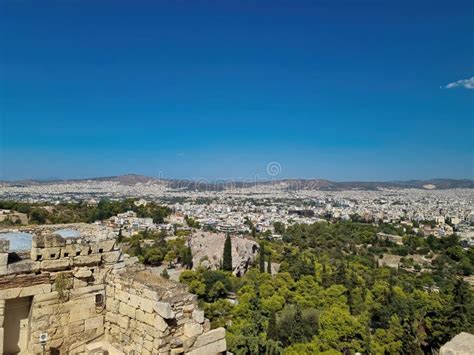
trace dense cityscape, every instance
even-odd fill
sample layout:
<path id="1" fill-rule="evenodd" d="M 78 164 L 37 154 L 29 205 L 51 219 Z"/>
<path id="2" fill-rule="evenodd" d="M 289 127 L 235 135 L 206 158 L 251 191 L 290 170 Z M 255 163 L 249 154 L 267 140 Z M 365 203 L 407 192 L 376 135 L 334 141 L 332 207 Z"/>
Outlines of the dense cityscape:
<path id="1" fill-rule="evenodd" d="M 107 301 L 99 319 L 91 308 L 86 308 L 79 329 L 72 323 L 65 328 L 72 340 L 64 341 L 54 324 L 54 315 L 47 313 L 49 321 L 35 335 L 58 333 L 47 345 L 73 353 L 73 349 L 144 353 L 196 354 L 230 352 L 238 354 L 292 354 L 365 352 L 370 353 L 418 353 L 432 351 L 448 354 L 457 349 L 467 349 L 472 345 L 469 332 L 473 325 L 472 290 L 474 286 L 474 189 L 464 188 L 439 189 L 433 185 L 417 188 L 363 188 L 331 191 L 305 187 L 300 189 L 289 188 L 288 182 L 275 180 L 270 183 L 218 188 L 184 188 L 165 183 L 121 182 L 105 179 L 95 180 L 30 183 L 4 183 L 0 190 L 0 240 L 6 240 L 3 275 L 20 275 L 40 269 L 60 276 L 72 266 L 75 280 L 60 294 L 66 305 L 74 300 L 73 292 L 92 293 L 102 289 L 117 294 L 109 282 L 124 283 L 129 272 L 141 274 L 142 281 L 127 292 L 134 294 L 169 280 L 170 299 L 147 321 L 145 313 L 139 316 L 142 302 L 157 302 L 152 299 L 131 301 L 129 295 Z M 132 344 L 123 340 L 141 321 L 156 327 L 138 335 L 149 334 L 149 342 L 136 338 Z M 74 337 L 87 328 L 105 340 L 83 344 Z M 194 299 L 193 303 L 180 303 L 176 286 L 184 284 Z M 422 323 L 406 314 L 414 304 L 420 305 Z M 461 316 L 455 326 L 440 325 L 455 316 Z M 408 302 L 406 306 L 389 306 L 397 297 Z M 386 288 L 387 299 L 379 299 L 377 287 Z M 291 331 L 293 322 L 303 322 L 301 332 Z M 386 303 L 391 312 L 383 315 L 378 307 Z M 53 282 L 50 292 L 59 293 L 57 281 Z M 33 342 L 28 345 L 33 353 L 41 348 Z M 112 278 L 93 276 L 113 271 Z M 421 304 L 417 292 L 425 293 L 427 298 Z M 449 305 L 462 294 L 462 303 Z M 433 324 L 444 327 L 441 336 Z M 9 287 L 18 287 L 19 277 Z M 165 323 L 174 318 L 177 326 Z M 32 317 L 32 324 L 44 319 Z M 340 296 L 340 304 L 330 300 Z M 409 339 L 410 334 L 424 339 Z"/>

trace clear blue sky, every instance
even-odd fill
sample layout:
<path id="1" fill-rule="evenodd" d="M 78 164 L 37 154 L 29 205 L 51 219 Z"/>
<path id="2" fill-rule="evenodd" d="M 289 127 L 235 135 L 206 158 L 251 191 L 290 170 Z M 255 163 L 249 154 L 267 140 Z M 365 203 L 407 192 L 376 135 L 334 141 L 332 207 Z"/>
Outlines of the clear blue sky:
<path id="1" fill-rule="evenodd" d="M 474 89 L 474 19 L 474 1 L 335 1 L 245 1 L 174 1 L 3 0 L 0 6 L 0 81 L 1 137 L 0 179 L 103 176 L 134 173 L 172 178 L 266 178 L 266 164 L 277 160 L 283 169 L 278 177 L 325 178 L 336 180 L 385 180 L 442 177 L 474 178 Z"/>

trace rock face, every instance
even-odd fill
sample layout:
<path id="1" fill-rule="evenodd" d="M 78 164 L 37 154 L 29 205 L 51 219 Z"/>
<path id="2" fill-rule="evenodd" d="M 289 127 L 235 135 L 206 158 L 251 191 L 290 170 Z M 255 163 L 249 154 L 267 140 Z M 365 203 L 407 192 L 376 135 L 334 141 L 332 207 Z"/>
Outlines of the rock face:
<path id="1" fill-rule="evenodd" d="M 466 332 L 461 332 L 440 348 L 439 355 L 469 355 L 474 354 L 474 335 Z"/>
<path id="2" fill-rule="evenodd" d="M 193 264 L 195 268 L 200 265 L 209 269 L 218 269 L 221 263 L 223 255 L 224 244 L 226 236 L 220 233 L 197 232 L 190 237 L 190 241 L 193 258 Z M 259 246 L 256 242 L 237 236 L 232 236 L 232 251 L 233 273 L 236 275 L 243 275 L 248 269 L 258 254 Z"/>

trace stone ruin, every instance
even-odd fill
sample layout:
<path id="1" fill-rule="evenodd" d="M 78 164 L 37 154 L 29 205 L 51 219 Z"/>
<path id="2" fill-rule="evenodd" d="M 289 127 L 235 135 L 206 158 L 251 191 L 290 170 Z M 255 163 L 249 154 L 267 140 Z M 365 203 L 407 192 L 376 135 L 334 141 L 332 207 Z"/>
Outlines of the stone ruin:
<path id="1" fill-rule="evenodd" d="M 226 353 L 225 329 L 221 328 L 211 329 L 209 320 L 204 317 L 204 312 L 198 309 L 196 296 L 188 292 L 185 286 L 158 276 L 122 252 L 116 243 L 114 235 L 109 233 L 94 233 L 88 230 L 86 236 L 64 237 L 54 233 L 52 226 L 31 231 L 32 235 L 31 251 L 27 252 L 13 252 L 9 250 L 9 240 L 0 239 L 0 354 L 168 354 L 184 354 L 203 355 Z"/>

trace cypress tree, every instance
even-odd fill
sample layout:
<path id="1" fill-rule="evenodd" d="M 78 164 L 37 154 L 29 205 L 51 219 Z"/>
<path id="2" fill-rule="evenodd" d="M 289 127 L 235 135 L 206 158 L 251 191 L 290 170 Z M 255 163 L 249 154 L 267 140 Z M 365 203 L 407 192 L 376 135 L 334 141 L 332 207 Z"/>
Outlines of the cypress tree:
<path id="1" fill-rule="evenodd" d="M 260 256 L 259 260 L 260 272 L 263 273 L 265 272 L 265 252 L 264 245 L 262 242 L 260 245 Z"/>
<path id="2" fill-rule="evenodd" d="M 227 235 L 226 238 L 224 246 L 223 255 L 223 270 L 226 271 L 231 271 L 233 270 L 232 261 L 232 247 L 230 235 Z"/>

